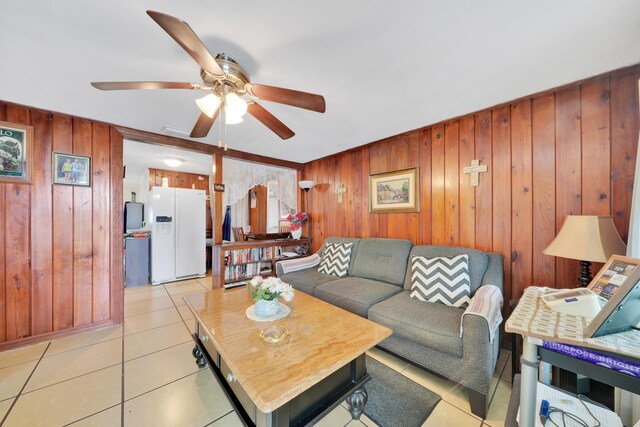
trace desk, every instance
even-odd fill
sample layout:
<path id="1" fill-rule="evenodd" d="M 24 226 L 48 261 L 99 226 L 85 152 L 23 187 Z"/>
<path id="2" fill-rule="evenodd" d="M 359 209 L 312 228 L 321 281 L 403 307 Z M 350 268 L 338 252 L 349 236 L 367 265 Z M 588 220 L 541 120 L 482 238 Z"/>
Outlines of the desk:
<path id="1" fill-rule="evenodd" d="M 540 297 L 546 288 L 529 287 L 525 291 L 519 303 L 505 324 L 505 331 L 522 335 L 523 341 L 520 423 L 522 427 L 532 427 L 537 413 L 535 406 L 535 394 L 539 359 L 555 365 L 596 379 L 611 385 L 633 391 L 640 390 L 640 380 L 630 375 L 608 370 L 604 368 L 544 349 L 539 349 L 543 340 L 564 343 L 593 349 L 600 352 L 638 363 L 637 355 L 640 354 L 640 331 L 631 331 L 595 338 L 583 338 L 583 330 L 592 319 L 577 316 L 561 314 L 548 308 Z"/>

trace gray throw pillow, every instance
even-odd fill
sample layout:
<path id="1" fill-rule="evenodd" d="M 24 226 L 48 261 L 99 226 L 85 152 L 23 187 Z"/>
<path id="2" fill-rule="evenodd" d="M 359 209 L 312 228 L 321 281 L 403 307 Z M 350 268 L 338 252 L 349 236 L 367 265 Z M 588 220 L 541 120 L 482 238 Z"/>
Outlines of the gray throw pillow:
<path id="1" fill-rule="evenodd" d="M 339 277 L 345 277 L 348 271 L 353 243 L 344 243 L 340 244 L 336 243 L 326 243 L 323 257 L 318 270 L 321 273 L 332 275 Z"/>
<path id="2" fill-rule="evenodd" d="M 411 288 L 410 297 L 423 301 L 439 303 L 450 306 L 464 308 L 470 303 L 470 280 L 467 254 L 451 257 L 440 257 L 428 258 L 420 256 L 412 256 L 411 267 Z"/>

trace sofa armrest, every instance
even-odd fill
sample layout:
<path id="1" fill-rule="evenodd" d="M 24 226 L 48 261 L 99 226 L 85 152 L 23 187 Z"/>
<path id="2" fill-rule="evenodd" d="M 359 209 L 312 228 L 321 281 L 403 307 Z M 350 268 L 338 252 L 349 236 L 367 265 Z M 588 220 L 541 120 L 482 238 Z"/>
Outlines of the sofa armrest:
<path id="1" fill-rule="evenodd" d="M 316 253 L 307 257 L 298 258 L 289 260 L 278 261 L 276 264 L 276 272 L 277 276 L 313 267 L 319 264 L 321 260 L 320 256 Z"/>
<path id="2" fill-rule="evenodd" d="M 493 342 L 495 332 L 503 320 L 501 310 L 503 302 L 503 298 L 501 290 L 497 287 L 493 285 L 484 285 L 479 288 L 474 295 L 462 316 L 460 328 L 460 336 L 463 337 L 463 331 L 465 316 L 469 315 L 473 316 L 477 316 L 485 320 L 487 324 L 489 333 L 489 342 Z"/>

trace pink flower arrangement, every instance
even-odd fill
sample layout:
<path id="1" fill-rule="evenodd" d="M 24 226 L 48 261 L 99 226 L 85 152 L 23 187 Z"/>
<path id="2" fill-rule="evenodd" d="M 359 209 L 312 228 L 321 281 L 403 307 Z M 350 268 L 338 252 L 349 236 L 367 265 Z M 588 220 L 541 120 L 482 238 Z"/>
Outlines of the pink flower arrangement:
<path id="1" fill-rule="evenodd" d="M 301 225 L 309 220 L 309 215 L 305 212 L 299 212 L 294 215 L 290 214 L 287 218 L 288 221 L 290 221 L 290 231 L 294 231 L 301 228 Z"/>

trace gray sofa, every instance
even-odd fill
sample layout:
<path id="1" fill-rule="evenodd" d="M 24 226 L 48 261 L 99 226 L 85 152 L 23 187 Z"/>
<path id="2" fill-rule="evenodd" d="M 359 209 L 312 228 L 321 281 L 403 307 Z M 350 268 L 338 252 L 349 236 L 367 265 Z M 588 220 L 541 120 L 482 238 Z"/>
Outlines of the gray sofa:
<path id="1" fill-rule="evenodd" d="M 413 256 L 453 256 L 468 253 L 472 296 L 480 286 L 491 284 L 502 290 L 503 283 L 502 258 L 500 254 L 483 252 L 478 250 L 447 246 L 415 246 L 408 240 L 372 238 L 326 238 L 325 243 L 353 243 L 351 257 L 347 276 L 342 278 L 317 272 L 317 266 L 284 274 L 280 262 L 276 266 L 278 277 L 299 290 L 393 329 L 393 335 L 379 344 L 379 347 L 425 369 L 463 385 L 467 390 L 472 412 L 482 418 L 486 418 L 487 398 L 499 350 L 499 330 L 494 331 L 495 337 L 491 343 L 487 322 L 479 316 L 464 316 L 464 333 L 460 338 L 460 326 L 464 309 L 420 301 L 409 297 L 411 286 L 411 274 L 410 261 Z M 317 253 L 321 258 L 324 251 L 324 244 Z"/>

